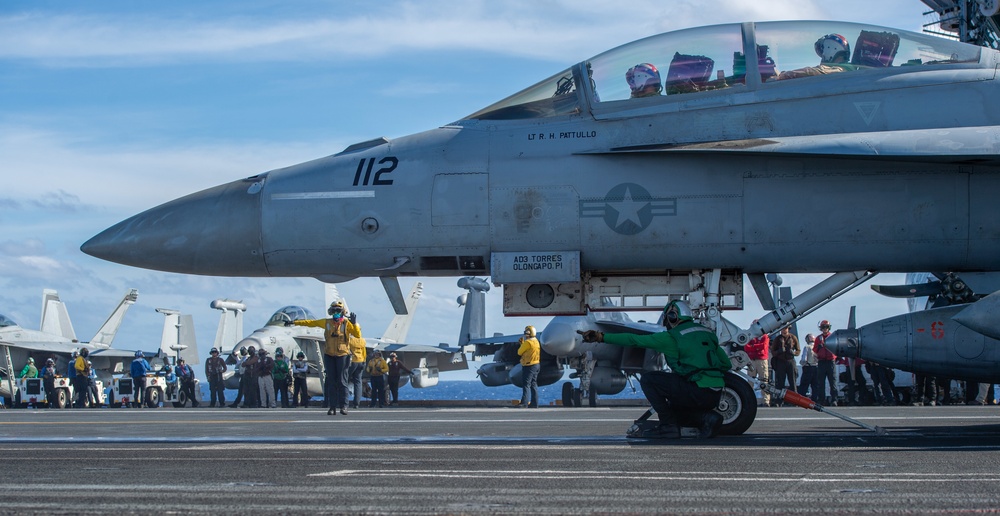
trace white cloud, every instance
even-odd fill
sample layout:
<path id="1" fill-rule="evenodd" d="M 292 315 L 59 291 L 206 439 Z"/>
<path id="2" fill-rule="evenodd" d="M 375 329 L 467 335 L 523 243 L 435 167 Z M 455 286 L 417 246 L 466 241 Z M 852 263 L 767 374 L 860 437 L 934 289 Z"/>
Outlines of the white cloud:
<path id="1" fill-rule="evenodd" d="M 622 4 L 594 1 L 568 1 L 541 3 L 530 1 L 502 2 L 464 1 L 460 10 L 451 1 L 373 3 L 364 13 L 344 15 L 324 4 L 313 12 L 274 12 L 272 16 L 201 17 L 198 10 L 185 15 L 174 12 L 137 14 L 65 15 L 34 12 L 0 17 L 0 59 L 36 60 L 51 66 L 71 67 L 102 66 L 129 66 L 197 60 L 221 60 L 272 61 L 365 59 L 418 50 L 446 51 L 472 50 L 564 62 L 571 62 L 640 37 L 692 26 L 746 21 L 847 18 L 851 21 L 873 22 L 875 15 L 899 17 L 901 0 L 871 10 L 869 1 L 847 0 L 837 3 L 837 12 L 817 1 L 777 0 L 750 3 L 743 0 L 720 0 L 708 8 L 703 2 L 690 0 L 668 2 L 645 0 Z M 212 13 L 208 3 L 201 9 Z"/>
<path id="2" fill-rule="evenodd" d="M 19 205 L 31 204 L 40 208 L 77 210 L 95 206 L 114 206 L 119 210 L 135 212 L 183 195 L 225 182 L 331 154 L 347 146 L 346 142 L 283 143 L 250 141 L 160 144 L 156 142 L 127 146 L 104 140 L 94 133 L 89 141 L 78 135 L 23 126 L 0 126 L 0 155 L 4 155 L 4 169 L 20 177 L 31 177 L 31 181 L 10 182 L 4 187 L 3 198 Z"/>

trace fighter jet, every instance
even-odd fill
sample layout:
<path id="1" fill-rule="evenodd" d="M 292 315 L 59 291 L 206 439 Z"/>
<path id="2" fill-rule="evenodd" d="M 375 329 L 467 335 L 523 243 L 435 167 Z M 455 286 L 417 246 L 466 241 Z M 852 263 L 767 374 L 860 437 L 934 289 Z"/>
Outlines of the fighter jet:
<path id="1" fill-rule="evenodd" d="M 110 380 L 112 373 L 121 372 L 123 366 L 133 359 L 135 350 L 116 349 L 111 346 L 127 310 L 137 301 L 137 289 L 129 289 L 105 322 L 89 342 L 79 342 L 65 305 L 55 290 L 44 289 L 42 299 L 42 312 L 39 330 L 32 330 L 21 327 L 13 320 L 0 313 L 0 345 L 8 348 L 1 368 L 8 379 L 17 374 L 30 357 L 34 359 L 39 370 L 47 358 L 54 358 L 58 373 L 65 375 L 73 353 L 84 348 L 90 351 L 89 357 L 99 378 L 106 383 Z M 13 391 L 9 381 L 0 382 L 0 396 L 10 398 Z"/>
<path id="2" fill-rule="evenodd" d="M 227 363 L 232 368 L 224 374 L 227 389 L 239 389 L 239 376 L 233 367 L 240 348 L 252 346 L 257 349 L 265 349 L 273 356 L 280 347 L 287 358 L 294 360 L 298 353 L 303 352 L 310 363 L 311 373 L 307 378 L 307 387 L 311 395 L 322 396 L 322 349 L 324 338 L 322 328 L 288 325 L 295 320 L 318 318 L 311 311 L 300 306 L 285 306 L 276 311 L 264 326 L 244 338 L 235 339 L 228 344 L 217 339 L 215 347 L 232 350 L 228 353 Z M 386 352 L 395 352 L 407 367 L 414 372 L 408 377 L 401 377 L 401 386 L 412 379 L 413 386 L 417 388 L 429 387 L 438 384 L 439 372 L 467 369 L 467 363 L 460 349 L 448 346 L 434 346 L 404 343 L 411 319 L 423 290 L 422 283 L 417 281 L 406 300 L 407 316 L 395 316 L 382 336 L 377 338 L 367 337 L 370 353 L 376 349 Z M 229 314 L 240 313 L 246 309 L 245 305 L 228 300 L 215 300 L 210 306 L 223 311 L 217 336 L 224 339 L 226 335 L 237 335 L 226 327 L 237 321 Z"/>
<path id="3" fill-rule="evenodd" d="M 614 310 L 660 310 L 669 299 L 686 298 L 699 319 L 720 331 L 722 310 L 743 309 L 743 277 L 747 277 L 764 304 L 767 273 L 825 272 L 833 275 L 790 301 L 777 306 L 731 339 L 736 347 L 790 323 L 882 271 L 946 270 L 955 272 L 1000 270 L 1000 219 L 997 215 L 1000 106 L 990 100 L 1000 94 L 999 51 L 924 34 L 847 22 L 793 21 L 719 25 L 670 32 L 641 39 L 589 58 L 453 123 L 407 137 L 361 141 L 331 156 L 241 179 L 160 205 L 110 227 L 81 246 L 85 253 L 126 265 L 183 273 L 230 276 L 310 276 L 333 282 L 379 276 L 398 314 L 406 311 L 397 276 L 487 275 L 503 288 L 506 315 L 568 315 L 607 310 L 601 299 L 614 298 Z M 319 233 L 294 231 L 304 217 L 341 222 Z"/>

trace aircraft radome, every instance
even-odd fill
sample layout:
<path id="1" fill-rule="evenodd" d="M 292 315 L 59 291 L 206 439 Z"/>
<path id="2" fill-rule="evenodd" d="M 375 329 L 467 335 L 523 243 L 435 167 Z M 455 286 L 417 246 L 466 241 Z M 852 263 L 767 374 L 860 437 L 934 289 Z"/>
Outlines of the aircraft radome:
<path id="1" fill-rule="evenodd" d="M 999 197 L 1000 105 L 990 100 L 1000 95 L 1000 52 L 924 34 L 844 22 L 792 21 L 719 25 L 665 33 L 626 44 L 569 67 L 513 95 L 446 126 L 398 139 L 378 138 L 355 144 L 332 156 L 238 180 L 171 201 L 120 222 L 84 243 L 81 250 L 96 257 L 139 267 L 183 273 L 230 276 L 312 276 L 331 283 L 359 277 L 380 277 L 398 314 L 406 308 L 396 277 L 480 275 L 503 287 L 506 315 L 584 314 L 589 310 L 659 310 L 670 297 L 685 297 L 703 322 L 720 327 L 721 311 L 743 308 L 743 280 L 746 276 L 769 313 L 731 339 L 737 346 L 789 323 L 879 272 L 1000 270 L 1000 220 L 995 199 Z M 833 273 L 830 277 L 780 307 L 768 300 L 765 273 Z M 657 68 L 659 94 L 634 99 L 625 74 L 641 63 L 647 80 Z M 291 230 L 305 219 L 343 221 L 321 233 Z M 826 56 L 837 40 L 842 48 Z"/>

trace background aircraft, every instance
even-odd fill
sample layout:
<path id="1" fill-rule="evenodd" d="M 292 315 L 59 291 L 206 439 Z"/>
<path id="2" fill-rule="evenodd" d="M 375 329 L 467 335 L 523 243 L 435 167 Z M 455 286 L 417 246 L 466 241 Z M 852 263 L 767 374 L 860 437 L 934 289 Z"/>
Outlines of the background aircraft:
<path id="1" fill-rule="evenodd" d="M 90 352 L 90 359 L 100 379 L 106 383 L 110 380 L 111 374 L 123 371 L 123 366 L 134 358 L 134 350 L 115 349 L 111 347 L 126 312 L 137 300 L 138 293 L 136 289 L 129 289 L 104 323 L 89 342 L 78 341 L 66 307 L 55 290 L 44 289 L 42 299 L 42 313 L 39 331 L 26 329 L 0 313 L 0 345 L 6 349 L 3 358 L 3 375 L 9 380 L 19 374 L 29 357 L 34 358 L 36 366 L 41 369 L 48 358 L 54 358 L 58 374 L 65 375 L 73 352 L 86 347 Z M 0 382 L 0 396 L 10 399 L 13 389 L 9 381 Z"/>
<path id="2" fill-rule="evenodd" d="M 304 352 L 310 364 L 310 374 L 307 378 L 307 386 L 311 396 L 322 396 L 322 349 L 324 340 L 322 328 L 285 325 L 296 320 L 317 318 L 310 310 L 299 306 L 284 306 L 274 313 L 263 327 L 242 338 L 231 328 L 241 324 L 242 312 L 246 309 L 244 305 L 228 300 L 215 300 L 211 306 L 222 311 L 215 347 L 228 351 L 227 363 L 231 369 L 224 374 L 227 389 L 239 389 L 239 374 L 232 368 L 240 348 L 253 346 L 257 349 L 266 349 L 273 357 L 277 348 L 281 347 L 285 355 L 293 360 L 299 351 Z M 395 316 L 381 337 L 365 337 L 369 345 L 369 353 L 377 349 L 384 353 L 395 352 L 407 367 L 413 371 L 412 376 L 400 378 L 401 386 L 412 379 L 414 388 L 429 387 L 438 384 L 439 372 L 467 369 L 466 360 L 460 349 L 455 347 L 406 344 L 405 340 L 423 288 L 422 283 L 417 282 L 406 299 L 407 314 Z M 339 298 L 334 287 L 328 285 L 326 298 L 331 302 Z M 364 314 L 360 314 L 363 335 L 365 333 L 363 322 Z M 466 319 L 474 316 L 466 312 Z"/>

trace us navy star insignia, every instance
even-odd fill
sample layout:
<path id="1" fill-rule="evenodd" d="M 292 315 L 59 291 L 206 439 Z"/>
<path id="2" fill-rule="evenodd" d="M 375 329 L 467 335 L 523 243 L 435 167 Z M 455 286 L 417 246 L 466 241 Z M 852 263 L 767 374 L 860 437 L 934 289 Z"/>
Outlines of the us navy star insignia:
<path id="1" fill-rule="evenodd" d="M 654 198 L 643 186 L 633 183 L 622 183 L 612 188 L 603 199 L 580 200 L 580 218 L 603 218 L 608 227 L 614 232 L 624 235 L 632 235 L 637 234 L 645 230 L 657 216 L 676 216 L 677 204 L 676 198 Z"/>

